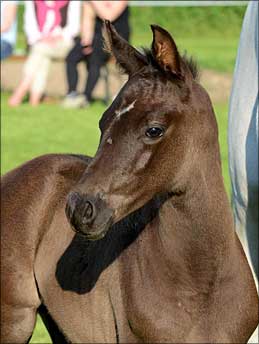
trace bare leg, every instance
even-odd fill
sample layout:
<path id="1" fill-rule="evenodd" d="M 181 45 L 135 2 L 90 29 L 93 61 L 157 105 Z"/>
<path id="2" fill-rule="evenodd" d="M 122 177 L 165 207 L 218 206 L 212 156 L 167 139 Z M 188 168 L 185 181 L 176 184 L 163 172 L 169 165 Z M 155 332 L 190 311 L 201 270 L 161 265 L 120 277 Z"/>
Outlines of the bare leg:
<path id="1" fill-rule="evenodd" d="M 46 53 L 46 49 L 48 52 L 48 47 L 46 44 L 36 43 L 32 48 L 30 53 L 25 63 L 23 73 L 23 77 L 17 88 L 9 100 L 9 106 L 18 106 L 22 101 L 24 97 L 28 91 L 32 92 L 30 99 L 30 103 L 33 105 L 38 105 L 45 86 L 46 79 L 49 66 L 49 58 Z"/>
<path id="2" fill-rule="evenodd" d="M 30 97 L 29 101 L 32 106 L 37 106 L 40 102 L 42 95 L 43 94 L 38 92 L 32 91 L 31 90 Z"/>
<path id="3" fill-rule="evenodd" d="M 45 89 L 49 70 L 51 61 L 50 51 L 42 49 L 41 53 L 41 62 L 40 67 L 37 71 L 34 76 L 33 81 L 31 84 L 30 91 L 30 99 L 29 101 L 31 106 L 36 106 L 39 104 Z"/>
<path id="4" fill-rule="evenodd" d="M 8 101 L 9 105 L 13 107 L 20 105 L 24 97 L 29 90 L 32 82 L 32 76 L 28 76 L 23 78 L 18 86 Z"/>

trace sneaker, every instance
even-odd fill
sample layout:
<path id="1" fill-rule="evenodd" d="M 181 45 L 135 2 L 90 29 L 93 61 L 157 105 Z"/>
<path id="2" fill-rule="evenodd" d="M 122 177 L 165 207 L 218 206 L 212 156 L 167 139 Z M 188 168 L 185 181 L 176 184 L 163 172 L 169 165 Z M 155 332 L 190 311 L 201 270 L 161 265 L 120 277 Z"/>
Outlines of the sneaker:
<path id="1" fill-rule="evenodd" d="M 75 93 L 77 92 L 72 92 L 65 97 L 61 105 L 65 108 L 82 108 L 88 106 L 89 104 L 88 100 L 86 99 L 84 95 L 80 94 Z"/>

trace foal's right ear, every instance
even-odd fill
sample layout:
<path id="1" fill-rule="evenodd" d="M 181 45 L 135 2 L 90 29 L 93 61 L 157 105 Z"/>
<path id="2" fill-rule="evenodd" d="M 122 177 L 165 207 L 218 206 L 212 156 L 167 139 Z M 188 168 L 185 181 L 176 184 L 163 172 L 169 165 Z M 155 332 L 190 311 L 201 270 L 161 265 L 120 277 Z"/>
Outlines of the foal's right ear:
<path id="1" fill-rule="evenodd" d="M 112 24 L 108 20 L 104 20 L 104 27 L 105 29 L 103 34 L 105 41 L 105 49 L 115 57 L 116 61 L 121 68 L 130 76 L 131 76 L 138 71 L 148 64 L 146 59 L 144 55 L 143 55 L 134 48 L 123 38 L 119 35 Z"/>

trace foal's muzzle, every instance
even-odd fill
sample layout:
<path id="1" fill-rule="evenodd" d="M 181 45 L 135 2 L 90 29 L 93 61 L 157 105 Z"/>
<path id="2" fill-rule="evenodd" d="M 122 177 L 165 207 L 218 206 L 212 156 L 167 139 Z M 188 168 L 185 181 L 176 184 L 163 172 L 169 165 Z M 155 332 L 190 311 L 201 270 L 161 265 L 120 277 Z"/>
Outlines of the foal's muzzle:
<path id="1" fill-rule="evenodd" d="M 103 238 L 111 225 L 112 225 L 112 220 L 113 210 L 108 208 L 106 204 L 99 196 L 93 197 L 75 192 L 71 192 L 68 196 L 65 212 L 73 230 L 78 233 L 82 234 L 90 240 L 97 240 Z"/>

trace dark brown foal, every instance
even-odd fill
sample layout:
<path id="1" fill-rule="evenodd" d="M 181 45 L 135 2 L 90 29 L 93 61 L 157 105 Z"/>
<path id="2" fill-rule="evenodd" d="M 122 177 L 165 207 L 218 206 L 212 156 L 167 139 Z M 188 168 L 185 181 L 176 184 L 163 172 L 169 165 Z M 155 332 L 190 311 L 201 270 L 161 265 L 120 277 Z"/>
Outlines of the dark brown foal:
<path id="1" fill-rule="evenodd" d="M 221 169 L 216 119 L 208 95 L 198 82 L 194 65 L 179 55 L 176 45 L 169 33 L 157 26 L 152 26 L 153 41 L 151 50 L 142 54 L 121 38 L 110 24 L 106 21 L 107 47 L 130 78 L 100 121 L 101 141 L 93 159 L 69 155 L 48 155 L 31 161 L 4 176 L 2 182 L 2 223 L 1 336 L 4 343 L 26 342 L 33 331 L 37 310 L 41 313 L 54 342 L 93 343 L 246 343 L 258 324 L 258 298 L 253 278 L 243 251 L 234 229 L 231 211 L 224 187 Z"/>

